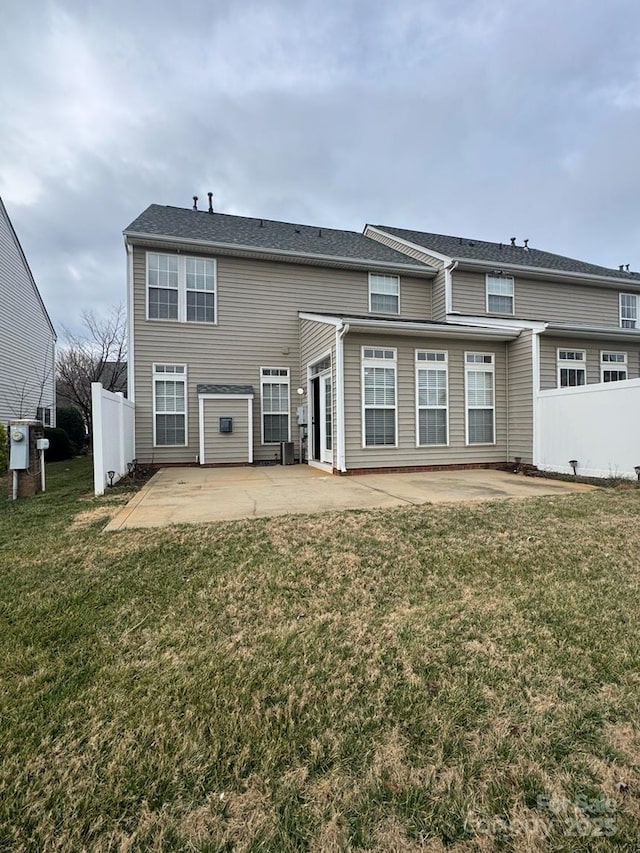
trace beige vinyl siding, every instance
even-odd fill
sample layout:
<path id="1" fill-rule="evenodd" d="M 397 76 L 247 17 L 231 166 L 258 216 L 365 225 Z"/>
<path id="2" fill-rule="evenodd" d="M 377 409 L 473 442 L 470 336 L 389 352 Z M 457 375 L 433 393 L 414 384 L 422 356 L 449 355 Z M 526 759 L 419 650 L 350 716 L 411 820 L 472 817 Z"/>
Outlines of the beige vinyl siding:
<path id="1" fill-rule="evenodd" d="M 631 347 L 626 343 L 613 340 L 593 341 L 540 335 L 540 390 L 547 390 L 557 387 L 557 349 L 586 350 L 586 368 L 587 384 L 600 383 L 600 367 L 601 351 L 626 352 L 628 361 L 627 367 L 629 380 L 640 377 L 640 347 Z"/>
<path id="2" fill-rule="evenodd" d="M 221 463 L 248 463 L 248 401 L 244 399 L 205 399 L 203 400 L 204 410 L 204 460 L 206 464 Z M 219 433 L 219 421 L 220 417 L 233 417 L 233 432 L 229 434 Z"/>
<path id="3" fill-rule="evenodd" d="M 298 402 L 295 390 L 300 385 L 306 386 L 306 376 L 300 372 L 299 311 L 368 314 L 368 272 L 342 270 L 277 262 L 223 257 L 217 257 L 217 325 L 146 319 L 146 257 L 144 248 L 135 247 L 133 253 L 136 416 L 136 456 L 141 461 L 168 462 L 194 462 L 199 449 L 197 383 L 232 383 L 253 385 L 255 393 L 254 428 L 254 457 L 257 462 L 279 458 L 279 449 L 273 445 L 261 445 L 260 422 L 260 367 L 290 368 L 291 439 L 298 445 L 299 436 L 295 413 Z M 154 362 L 187 364 L 188 445 L 184 448 L 153 448 L 152 443 L 152 366 Z M 431 315 L 431 283 L 428 279 L 400 276 L 401 313 L 420 319 L 429 319 Z"/>
<path id="4" fill-rule="evenodd" d="M 397 239 L 387 234 L 382 234 L 372 231 L 367 231 L 366 236 L 379 242 L 393 249 L 436 269 L 440 269 L 444 267 L 444 262 L 440 259 L 433 256 L 422 250 L 407 245 L 399 239 Z"/>
<path id="5" fill-rule="evenodd" d="M 561 322 L 569 324 L 619 327 L 619 291 L 602 287 L 562 283 L 515 277 L 514 285 L 515 305 L 513 316 L 524 319 Z M 452 275 L 453 311 L 461 314 L 477 316 L 486 315 L 486 274 L 466 271 L 455 271 Z"/>
<path id="6" fill-rule="evenodd" d="M 504 342 L 452 341 L 422 337 L 406 337 L 370 334 L 349 334 L 345 335 L 345 407 L 346 461 L 347 469 L 392 466 L 411 466 L 502 462 L 507 460 L 506 350 Z M 362 447 L 361 346 L 397 349 L 397 363 L 398 447 Z M 449 447 L 416 447 L 415 348 L 448 350 L 449 392 Z M 465 440 L 464 352 L 483 352 L 495 354 L 495 382 L 496 444 L 489 446 L 466 446 Z"/>
<path id="7" fill-rule="evenodd" d="M 532 348 L 533 334 L 531 330 L 524 330 L 517 339 L 507 344 L 508 380 L 508 455 L 510 461 L 515 456 L 521 456 L 523 461 L 530 464 L 533 460 L 533 398 L 534 390 Z"/>
<path id="8" fill-rule="evenodd" d="M 442 321 L 446 321 L 447 310 L 446 301 L 446 273 L 442 268 L 433 281 L 432 290 L 432 311 L 434 320 Z"/>
<path id="9" fill-rule="evenodd" d="M 0 423 L 6 424 L 9 420 L 17 418 L 35 418 L 37 406 L 51 408 L 51 426 L 55 425 L 55 391 L 54 384 L 55 338 L 23 257 L 3 208 L 0 203 Z"/>

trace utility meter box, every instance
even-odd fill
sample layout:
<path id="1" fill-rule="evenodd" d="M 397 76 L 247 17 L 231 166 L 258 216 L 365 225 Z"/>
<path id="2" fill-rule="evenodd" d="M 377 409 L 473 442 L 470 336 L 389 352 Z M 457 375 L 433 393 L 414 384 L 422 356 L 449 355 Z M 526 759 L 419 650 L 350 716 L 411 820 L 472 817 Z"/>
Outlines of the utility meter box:
<path id="1" fill-rule="evenodd" d="M 17 419 L 9 422 L 9 465 L 12 475 L 9 479 L 9 495 L 13 499 L 33 496 L 44 487 L 42 451 L 41 443 L 44 439 L 44 429 L 42 423 L 35 419 Z"/>
<path id="2" fill-rule="evenodd" d="M 233 417 L 220 417 L 219 422 L 219 432 L 225 434 L 229 434 L 233 432 Z"/>
<path id="3" fill-rule="evenodd" d="M 23 470 L 29 468 L 29 428 L 28 424 L 14 424 L 10 425 L 10 451 L 9 468 L 12 470 Z"/>
<path id="4" fill-rule="evenodd" d="M 49 449 L 49 439 L 45 438 L 38 438 L 36 441 L 36 449 L 39 451 L 45 451 Z"/>

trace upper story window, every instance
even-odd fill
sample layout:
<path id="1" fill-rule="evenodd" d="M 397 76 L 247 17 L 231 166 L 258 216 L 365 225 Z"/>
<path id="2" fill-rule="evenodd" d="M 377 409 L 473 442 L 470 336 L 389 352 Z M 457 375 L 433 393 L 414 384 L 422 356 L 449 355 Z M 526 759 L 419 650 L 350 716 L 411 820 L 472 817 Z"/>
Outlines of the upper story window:
<path id="1" fill-rule="evenodd" d="M 558 387 L 571 387 L 586 385 L 586 352 L 581 350 L 558 349 L 557 353 L 558 367 Z"/>
<path id="2" fill-rule="evenodd" d="M 391 275 L 384 275 L 369 273 L 369 311 L 376 313 L 399 314 L 400 310 L 399 297 L 400 299 L 400 292 L 399 276 Z"/>
<path id="3" fill-rule="evenodd" d="M 213 323 L 217 322 L 216 299 L 217 294 L 216 277 L 216 261 L 212 259 L 162 254 L 147 252 L 147 315 L 149 319 L 172 320 L 182 322 L 192 322 Z"/>
<path id="4" fill-rule="evenodd" d="M 486 309 L 488 313 L 514 314 L 514 281 L 513 277 L 487 274 L 486 279 Z"/>
<path id="5" fill-rule="evenodd" d="M 370 348 L 366 347 L 362 349 L 362 395 L 363 417 L 363 447 L 390 446 L 397 446 L 396 369 L 397 353 L 395 349 Z"/>
<path id="6" fill-rule="evenodd" d="M 495 444 L 495 386 L 494 353 L 479 353 L 465 352 L 465 379 L 467 444 Z"/>
<path id="7" fill-rule="evenodd" d="M 638 318 L 638 296 L 635 294 L 620 293 L 620 325 L 622 328 L 639 329 Z"/>
<path id="8" fill-rule="evenodd" d="M 627 367 L 627 352 L 621 352 L 601 351 L 601 382 L 608 382 L 625 380 L 628 378 Z"/>

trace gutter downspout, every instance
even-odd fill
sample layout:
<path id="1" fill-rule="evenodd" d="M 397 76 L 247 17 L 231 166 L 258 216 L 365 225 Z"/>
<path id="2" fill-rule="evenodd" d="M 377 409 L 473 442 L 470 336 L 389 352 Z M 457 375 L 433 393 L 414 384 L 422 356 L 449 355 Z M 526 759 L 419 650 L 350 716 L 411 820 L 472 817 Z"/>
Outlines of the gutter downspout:
<path id="1" fill-rule="evenodd" d="M 445 314 L 447 316 L 453 312 L 452 285 L 452 273 L 455 271 L 459 264 L 459 260 L 455 260 L 445 267 Z"/>
<path id="2" fill-rule="evenodd" d="M 125 236 L 125 245 L 127 253 L 127 396 L 135 405 L 135 376 L 134 353 L 134 281 L 133 248 Z M 134 460 L 136 456 L 136 411 L 134 404 L 133 413 L 133 425 L 132 450 Z"/>
<path id="3" fill-rule="evenodd" d="M 341 323 L 336 329 L 336 409 L 337 431 L 337 443 L 336 466 L 340 473 L 346 473 L 345 423 L 344 388 L 344 357 L 343 338 L 349 331 L 349 324 Z"/>

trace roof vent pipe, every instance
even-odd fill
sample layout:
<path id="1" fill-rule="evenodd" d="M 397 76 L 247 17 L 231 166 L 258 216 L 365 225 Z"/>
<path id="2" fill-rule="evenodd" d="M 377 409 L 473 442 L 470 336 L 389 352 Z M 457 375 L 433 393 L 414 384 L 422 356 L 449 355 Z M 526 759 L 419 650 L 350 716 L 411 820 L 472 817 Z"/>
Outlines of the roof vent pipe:
<path id="1" fill-rule="evenodd" d="M 525 251 L 529 251 L 528 242 L 529 242 L 529 238 L 527 238 L 523 240 L 524 245 L 524 249 Z"/>
<path id="2" fill-rule="evenodd" d="M 630 270 L 630 264 L 626 264 L 625 267 L 625 269 L 628 273 Z"/>
<path id="3" fill-rule="evenodd" d="M 624 271 L 624 264 L 620 264 L 619 267 L 619 271 Z"/>
<path id="4" fill-rule="evenodd" d="M 514 247 L 516 246 L 516 237 L 512 237 L 510 238 L 511 244 L 511 246 Z"/>
<path id="5" fill-rule="evenodd" d="M 198 210 L 197 204 L 198 200 L 198 196 L 194 194 L 193 199 L 193 210 L 196 211 Z"/>
<path id="6" fill-rule="evenodd" d="M 209 214 L 213 214 L 214 210 L 213 209 L 213 203 L 212 201 L 213 195 L 212 191 L 207 193 L 209 199 L 208 212 Z"/>

